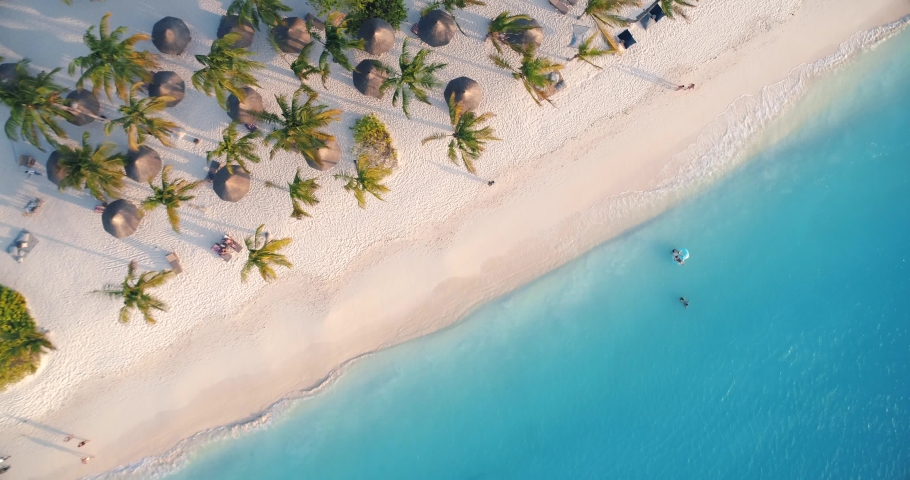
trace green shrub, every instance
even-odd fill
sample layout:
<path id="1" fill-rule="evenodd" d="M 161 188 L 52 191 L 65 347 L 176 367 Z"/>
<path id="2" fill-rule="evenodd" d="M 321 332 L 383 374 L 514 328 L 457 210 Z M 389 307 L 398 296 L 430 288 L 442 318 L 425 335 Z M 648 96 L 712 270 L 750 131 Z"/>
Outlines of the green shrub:
<path id="1" fill-rule="evenodd" d="M 400 25 L 407 17 L 407 9 L 402 0 L 360 0 L 360 2 L 352 9 L 347 17 L 347 30 L 352 36 L 356 35 L 363 23 L 372 18 L 380 18 L 386 21 L 395 29 L 399 29 Z"/>
<path id="2" fill-rule="evenodd" d="M 392 142 L 392 138 L 383 122 L 374 114 L 369 114 L 358 119 L 352 128 L 355 142 L 354 152 L 356 157 L 360 159 L 366 159 L 371 165 L 389 168 L 397 167 L 398 156 Z"/>
<path id="3" fill-rule="evenodd" d="M 10 289 L 0 285 L 0 390 L 13 383 L 36 371 L 40 361 L 40 355 L 45 350 L 50 350 L 55 348 L 45 337 L 43 333 L 37 331 L 35 322 L 27 311 L 26 302 L 22 295 Z"/>

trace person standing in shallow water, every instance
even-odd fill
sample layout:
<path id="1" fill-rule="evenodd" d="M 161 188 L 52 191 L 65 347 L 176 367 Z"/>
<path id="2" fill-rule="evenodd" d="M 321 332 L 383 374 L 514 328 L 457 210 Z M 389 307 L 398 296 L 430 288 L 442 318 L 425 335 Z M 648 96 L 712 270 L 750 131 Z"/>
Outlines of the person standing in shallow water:
<path id="1" fill-rule="evenodd" d="M 683 308 L 688 308 L 689 304 L 688 299 L 687 301 L 684 297 L 680 297 L 679 302 L 685 307 Z"/>

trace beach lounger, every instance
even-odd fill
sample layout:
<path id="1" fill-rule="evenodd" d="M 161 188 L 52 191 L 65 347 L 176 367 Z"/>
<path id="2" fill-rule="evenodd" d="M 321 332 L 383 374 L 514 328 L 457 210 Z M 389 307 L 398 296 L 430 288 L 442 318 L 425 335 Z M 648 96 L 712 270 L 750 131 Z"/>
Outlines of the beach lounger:
<path id="1" fill-rule="evenodd" d="M 34 167 L 36 165 L 36 161 L 33 157 L 26 155 L 20 155 L 18 161 L 20 166 L 28 168 Z"/>
<path id="2" fill-rule="evenodd" d="M 224 261 L 228 261 L 232 259 L 232 255 L 225 245 L 219 244 L 214 244 L 211 249 L 215 254 L 221 257 Z"/>
<path id="3" fill-rule="evenodd" d="M 313 15 L 307 12 L 304 19 L 307 24 L 311 26 L 320 30 L 325 30 L 325 22 L 321 20 Z"/>
<path id="4" fill-rule="evenodd" d="M 563 14 L 567 14 L 572 7 L 567 3 L 562 0 L 549 0 L 550 4 L 556 8 L 559 12 Z"/>
<path id="5" fill-rule="evenodd" d="M 39 242 L 37 238 L 30 234 L 29 230 L 22 230 L 12 244 L 8 247 L 7 251 L 17 262 L 21 263 L 25 258 Z"/>
<path id="6" fill-rule="evenodd" d="M 216 161 L 212 161 L 209 166 L 208 174 L 205 180 L 207 182 L 212 183 L 213 180 L 216 173 L 220 167 L 220 162 Z"/>
<path id="7" fill-rule="evenodd" d="M 27 203 L 22 214 L 24 216 L 29 216 L 39 209 L 43 204 L 43 198 L 34 198 Z"/>
<path id="8" fill-rule="evenodd" d="M 169 263 L 171 268 L 175 274 L 179 274 L 183 272 L 182 266 L 179 259 L 175 253 L 171 251 L 165 258 Z"/>
<path id="9" fill-rule="evenodd" d="M 222 241 L 223 244 L 231 248 L 236 252 L 240 253 L 242 250 L 242 245 L 241 245 L 227 234 L 225 234 Z"/>

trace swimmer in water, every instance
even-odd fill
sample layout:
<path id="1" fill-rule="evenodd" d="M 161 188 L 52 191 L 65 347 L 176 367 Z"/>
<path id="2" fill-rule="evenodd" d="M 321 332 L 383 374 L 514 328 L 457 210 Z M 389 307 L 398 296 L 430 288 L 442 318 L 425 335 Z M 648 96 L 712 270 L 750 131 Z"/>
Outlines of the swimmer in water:
<path id="1" fill-rule="evenodd" d="M 683 308 L 688 308 L 689 304 L 689 303 L 684 297 L 680 297 L 679 302 L 685 307 Z"/>

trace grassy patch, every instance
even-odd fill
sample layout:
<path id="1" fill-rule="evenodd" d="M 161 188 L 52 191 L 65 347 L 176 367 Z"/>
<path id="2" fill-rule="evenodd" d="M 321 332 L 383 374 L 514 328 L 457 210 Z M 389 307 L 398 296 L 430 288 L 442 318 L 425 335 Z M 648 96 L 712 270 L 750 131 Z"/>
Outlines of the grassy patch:
<path id="1" fill-rule="evenodd" d="M 0 386 L 0 390 L 13 383 L 36 371 L 40 362 L 40 356 L 45 351 L 55 348 L 36 327 L 35 322 L 28 312 L 25 299 L 20 293 L 0 285 L 0 341 Z"/>
<path id="2" fill-rule="evenodd" d="M 369 114 L 358 119 L 352 128 L 355 142 L 354 153 L 356 158 L 365 160 L 371 165 L 380 167 L 391 168 L 397 167 L 398 155 L 392 143 L 392 138 L 383 122 L 374 114 Z"/>

